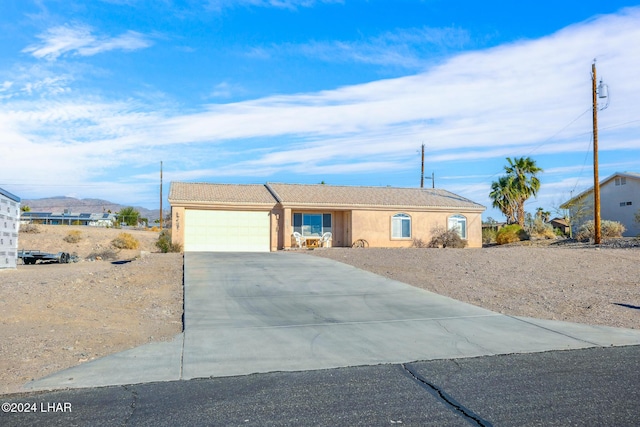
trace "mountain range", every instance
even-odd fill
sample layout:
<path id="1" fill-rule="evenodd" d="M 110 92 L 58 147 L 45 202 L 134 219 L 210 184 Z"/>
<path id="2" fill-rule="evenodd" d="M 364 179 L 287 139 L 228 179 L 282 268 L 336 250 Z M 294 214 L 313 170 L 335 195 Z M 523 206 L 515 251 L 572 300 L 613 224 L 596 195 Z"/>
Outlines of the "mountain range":
<path id="1" fill-rule="evenodd" d="M 44 212 L 61 213 L 66 210 L 72 213 L 108 213 L 106 212 L 116 213 L 127 206 L 100 199 L 79 199 L 71 197 L 61 196 L 37 199 L 21 199 L 21 207 L 28 206 L 32 212 Z M 140 217 L 149 219 L 149 224 L 160 217 L 160 209 L 150 210 L 142 207 L 132 206 L 140 213 Z M 170 210 L 169 206 L 163 210 L 163 215 L 166 217 Z"/>

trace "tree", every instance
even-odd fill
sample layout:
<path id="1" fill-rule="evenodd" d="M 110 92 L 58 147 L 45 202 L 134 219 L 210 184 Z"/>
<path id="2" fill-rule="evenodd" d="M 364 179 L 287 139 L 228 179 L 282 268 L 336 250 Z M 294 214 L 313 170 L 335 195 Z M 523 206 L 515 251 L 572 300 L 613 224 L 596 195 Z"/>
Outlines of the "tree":
<path id="1" fill-rule="evenodd" d="M 540 181 L 535 174 L 544 171 L 536 165 L 535 161 L 528 157 L 514 158 L 514 159 L 507 157 L 508 165 L 504 167 L 506 174 L 497 181 L 492 183 L 492 191 L 489 196 L 493 199 L 493 206 L 499 208 L 507 217 L 507 222 L 511 224 L 516 222 L 523 228 L 525 224 L 525 216 L 524 205 L 527 199 L 536 195 L 540 187 Z"/>
<path id="2" fill-rule="evenodd" d="M 117 213 L 117 221 L 120 223 L 124 223 L 130 226 L 137 226 L 139 221 L 140 213 L 133 207 L 129 206 L 122 209 Z"/>
<path id="3" fill-rule="evenodd" d="M 31 209 L 28 205 L 25 205 L 21 206 L 21 211 L 24 212 L 30 212 L 31 210 Z"/>
<path id="4" fill-rule="evenodd" d="M 492 183 L 492 190 L 489 196 L 493 201 L 492 206 L 499 209 L 506 216 L 508 225 L 516 222 L 515 214 L 517 207 L 515 203 L 515 199 L 512 193 L 512 185 L 510 177 L 504 176 L 497 181 Z"/>

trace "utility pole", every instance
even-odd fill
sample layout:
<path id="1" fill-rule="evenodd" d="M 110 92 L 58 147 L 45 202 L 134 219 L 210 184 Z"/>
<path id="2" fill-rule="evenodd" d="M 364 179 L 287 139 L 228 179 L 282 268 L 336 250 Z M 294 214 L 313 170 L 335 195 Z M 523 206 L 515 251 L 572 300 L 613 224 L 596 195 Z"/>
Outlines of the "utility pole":
<path id="1" fill-rule="evenodd" d="M 163 178 L 162 172 L 163 174 L 162 167 L 163 163 L 161 160 L 160 169 L 160 218 L 159 220 L 160 228 L 161 232 L 163 228 Z"/>
<path id="2" fill-rule="evenodd" d="M 596 61 L 595 58 L 592 67 L 592 90 L 593 112 L 593 157 L 594 179 L 594 244 L 601 244 L 601 223 L 600 200 L 600 195 L 598 165 L 598 134 L 597 113 L 599 109 L 598 104 L 598 98 L 607 98 L 608 96 L 608 88 L 601 80 L 599 85 L 596 87 L 597 76 L 596 75 Z M 608 98 L 607 103 L 601 108 L 604 109 L 608 107 Z"/>
<path id="3" fill-rule="evenodd" d="M 421 173 L 421 177 L 420 188 L 424 188 L 424 156 L 425 144 L 422 144 L 422 162 Z"/>

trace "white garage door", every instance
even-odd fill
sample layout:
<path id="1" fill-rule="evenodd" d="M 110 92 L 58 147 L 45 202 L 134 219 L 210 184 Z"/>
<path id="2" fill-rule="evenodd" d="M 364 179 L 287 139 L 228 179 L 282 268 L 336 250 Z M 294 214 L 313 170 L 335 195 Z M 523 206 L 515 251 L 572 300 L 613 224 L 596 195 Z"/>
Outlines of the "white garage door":
<path id="1" fill-rule="evenodd" d="M 241 211 L 224 211 L 186 210 L 184 250 L 199 252 L 207 251 L 216 252 L 270 252 L 270 223 L 269 212 Z"/>

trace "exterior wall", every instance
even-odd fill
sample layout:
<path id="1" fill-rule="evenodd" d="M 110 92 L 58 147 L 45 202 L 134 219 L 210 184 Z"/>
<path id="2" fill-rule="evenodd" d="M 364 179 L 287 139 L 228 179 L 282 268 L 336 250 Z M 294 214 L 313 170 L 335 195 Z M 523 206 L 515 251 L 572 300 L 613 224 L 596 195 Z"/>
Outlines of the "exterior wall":
<path id="1" fill-rule="evenodd" d="M 370 247 L 411 247 L 415 238 L 427 243 L 431 240 L 434 228 L 446 229 L 448 225 L 448 218 L 456 214 L 464 216 L 467 221 L 467 237 L 468 247 L 473 248 L 482 247 L 481 213 L 460 211 L 452 212 L 426 212 L 407 210 L 374 211 L 370 210 L 353 210 L 352 218 L 353 240 L 363 239 L 367 241 Z M 399 213 L 403 213 L 411 216 L 411 238 L 391 238 L 391 218 Z"/>
<path id="2" fill-rule="evenodd" d="M 640 181 L 627 176 L 625 185 L 615 185 L 615 179 L 612 179 L 602 186 L 600 194 L 601 198 L 601 219 L 617 221 L 625 225 L 626 231 L 622 234 L 627 237 L 634 237 L 640 235 L 640 224 L 635 222 L 635 214 L 640 208 Z"/>
<path id="3" fill-rule="evenodd" d="M 601 220 L 617 221 L 623 224 L 626 230 L 622 235 L 626 237 L 632 237 L 640 235 L 640 224 L 635 222 L 635 214 L 640 210 L 640 180 L 635 179 L 630 177 L 626 177 L 626 185 L 615 185 L 615 177 L 600 185 L 600 208 Z M 594 219 L 593 194 L 593 190 L 573 202 L 569 209 L 572 220 L 572 228 L 574 233 L 586 222 Z M 624 202 L 624 206 L 620 205 Z"/>
<path id="4" fill-rule="evenodd" d="M 20 216 L 20 202 L 13 199 L 0 192 L 0 268 L 16 268 L 17 262 L 17 257 Z"/>
<path id="5" fill-rule="evenodd" d="M 292 242 L 293 226 L 293 213 L 307 213 L 332 214 L 332 236 L 331 247 L 350 247 L 357 239 L 364 239 L 368 242 L 370 247 L 412 247 L 414 238 L 427 243 L 431 240 L 433 228 L 446 228 L 450 216 L 456 214 L 464 216 L 467 220 L 467 236 L 468 248 L 482 247 L 481 212 L 456 211 L 426 212 L 407 210 L 358 210 L 346 211 L 329 208 L 325 209 L 303 209 L 277 206 L 271 209 L 271 251 L 289 249 L 294 246 Z M 182 206 L 172 206 L 172 242 L 184 245 L 184 229 L 189 225 L 185 223 L 185 209 L 211 209 L 211 207 L 203 206 L 186 207 Z M 405 213 L 411 217 L 411 223 L 412 237 L 405 239 L 392 239 L 391 234 L 391 218 L 398 213 Z M 236 207 L 218 207 L 224 210 L 250 210 L 252 209 Z"/>

